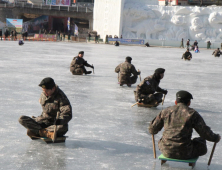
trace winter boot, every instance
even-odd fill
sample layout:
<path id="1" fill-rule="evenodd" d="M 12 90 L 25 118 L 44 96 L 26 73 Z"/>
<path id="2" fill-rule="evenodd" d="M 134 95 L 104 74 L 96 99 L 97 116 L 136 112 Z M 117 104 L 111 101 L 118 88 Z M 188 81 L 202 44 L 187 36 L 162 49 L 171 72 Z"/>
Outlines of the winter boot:
<path id="1" fill-rule="evenodd" d="M 39 139 L 40 136 L 32 131 L 28 129 L 27 132 L 27 134 L 31 139 L 36 140 L 34 139 Z"/>
<path id="2" fill-rule="evenodd" d="M 87 71 L 86 70 L 85 75 L 87 74 L 91 74 L 93 72 L 91 71 Z"/>

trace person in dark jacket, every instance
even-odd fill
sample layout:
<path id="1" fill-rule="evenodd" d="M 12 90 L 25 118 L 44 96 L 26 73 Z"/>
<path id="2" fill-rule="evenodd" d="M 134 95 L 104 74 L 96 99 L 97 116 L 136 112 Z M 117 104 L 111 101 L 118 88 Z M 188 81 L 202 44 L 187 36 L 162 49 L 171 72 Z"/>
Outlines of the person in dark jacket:
<path id="1" fill-rule="evenodd" d="M 221 52 L 219 48 L 213 52 L 212 55 L 214 55 L 216 57 L 220 57 Z"/>
<path id="2" fill-rule="evenodd" d="M 119 46 L 119 42 L 117 40 L 114 45 L 117 46 Z"/>
<path id="3" fill-rule="evenodd" d="M 73 75 L 82 75 L 83 73 L 87 74 L 91 74 L 93 72 L 91 71 L 87 71 L 85 67 L 86 65 L 86 67 L 90 67 L 94 69 L 94 66 L 91 65 L 87 63 L 88 62 L 83 59 L 84 53 L 84 51 L 80 51 L 78 55 L 79 56 L 74 57 L 72 61 L 70 66 L 70 70 Z"/>
<path id="4" fill-rule="evenodd" d="M 206 140 L 213 142 L 219 142 L 221 138 L 220 134 L 215 134 L 206 124 L 200 114 L 195 110 L 189 107 L 193 98 L 192 94 L 186 91 L 181 90 L 176 93 L 176 98 L 175 105 L 162 110 L 150 124 L 149 129 L 150 134 L 157 134 L 164 127 L 163 135 L 158 144 L 160 150 L 165 157 L 176 159 L 190 159 L 195 158 L 199 156 L 205 155 L 207 153 L 207 149 Z M 200 136 L 192 139 L 193 128 Z"/>
<path id="5" fill-rule="evenodd" d="M 150 47 L 149 43 L 147 41 L 145 44 L 145 47 Z"/>
<path id="6" fill-rule="evenodd" d="M 134 91 L 136 103 L 137 102 L 145 104 L 149 104 L 155 106 L 162 102 L 163 94 L 167 95 L 168 91 L 160 88 L 159 85 L 160 81 L 164 76 L 165 69 L 161 68 L 157 68 L 159 69 L 156 69 L 153 75 L 147 77 L 138 85 L 137 86 L 136 91 Z M 158 93 L 155 93 L 156 92 Z"/>
<path id="7" fill-rule="evenodd" d="M 25 43 L 21 40 L 20 39 L 18 44 L 20 45 L 23 45 Z"/>
<path id="8" fill-rule="evenodd" d="M 5 34 L 5 41 L 7 39 L 10 34 L 8 30 L 9 29 L 6 29 Z"/>
<path id="9" fill-rule="evenodd" d="M 2 41 L 2 29 L 0 29 L 0 35 Z"/>
<path id="10" fill-rule="evenodd" d="M 187 60 L 191 60 L 192 59 L 192 55 L 189 51 L 189 50 L 188 48 L 184 54 L 183 54 L 181 59 Z"/>

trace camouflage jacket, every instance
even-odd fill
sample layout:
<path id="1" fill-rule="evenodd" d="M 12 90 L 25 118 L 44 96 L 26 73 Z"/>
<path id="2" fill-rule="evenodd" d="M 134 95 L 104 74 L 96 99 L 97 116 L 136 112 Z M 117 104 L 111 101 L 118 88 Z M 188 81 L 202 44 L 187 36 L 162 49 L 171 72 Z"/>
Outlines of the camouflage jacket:
<path id="1" fill-rule="evenodd" d="M 149 132 L 152 134 L 156 134 L 164 127 L 163 135 L 158 144 L 159 148 L 164 156 L 171 158 L 179 158 L 188 159 L 192 153 L 193 147 L 191 138 L 192 136 L 193 129 L 203 138 L 209 141 L 214 142 L 218 140 L 218 135 L 213 133 L 209 127 L 205 123 L 203 119 L 198 112 L 182 103 L 178 103 L 177 105 L 169 107 L 161 111 L 157 117 L 152 121 L 149 127 Z"/>
<path id="2" fill-rule="evenodd" d="M 75 68 L 80 68 L 84 66 L 91 67 L 91 65 L 87 63 L 88 62 L 84 60 L 84 59 L 77 56 L 75 57 L 74 57 L 71 63 L 70 68 L 71 69 L 72 68 L 77 69 Z"/>
<path id="3" fill-rule="evenodd" d="M 189 52 L 185 52 L 183 55 L 183 56 L 186 60 L 189 56 L 192 57 L 192 54 Z"/>
<path id="4" fill-rule="evenodd" d="M 143 98 L 144 96 L 142 95 L 146 95 L 153 94 L 157 91 L 157 92 L 161 92 L 164 90 L 159 87 L 159 83 L 153 76 L 153 75 L 150 76 L 146 77 L 138 86 L 137 84 L 136 93 L 136 94 L 138 98 Z"/>
<path id="5" fill-rule="evenodd" d="M 135 75 L 139 75 L 139 74 L 136 70 L 133 64 L 132 64 L 128 62 L 125 62 L 120 64 L 115 68 L 115 72 L 118 73 L 120 72 L 120 74 L 129 76 L 130 78 L 131 74 Z"/>
<path id="6" fill-rule="evenodd" d="M 129 63 L 130 62 L 125 62 L 120 64 L 115 68 L 115 72 L 118 73 L 120 73 L 120 80 L 118 81 L 123 82 L 127 84 L 128 84 L 132 83 L 129 81 L 131 81 L 130 79 L 132 73 L 135 76 L 139 75 L 139 72 L 137 72 L 133 64 Z"/>
<path id="7" fill-rule="evenodd" d="M 68 99 L 61 89 L 57 86 L 55 91 L 52 96 L 47 97 L 42 91 L 42 93 L 40 97 L 40 103 L 42 107 L 43 111 L 41 115 L 39 117 L 35 118 L 36 121 L 41 124 L 45 124 L 47 126 L 55 125 L 54 124 L 57 114 L 58 111 L 59 113 L 60 125 L 67 125 L 68 123 L 72 118 L 72 108 Z"/>
<path id="8" fill-rule="evenodd" d="M 220 50 L 216 50 L 211 54 L 215 56 L 220 56 L 221 53 Z"/>

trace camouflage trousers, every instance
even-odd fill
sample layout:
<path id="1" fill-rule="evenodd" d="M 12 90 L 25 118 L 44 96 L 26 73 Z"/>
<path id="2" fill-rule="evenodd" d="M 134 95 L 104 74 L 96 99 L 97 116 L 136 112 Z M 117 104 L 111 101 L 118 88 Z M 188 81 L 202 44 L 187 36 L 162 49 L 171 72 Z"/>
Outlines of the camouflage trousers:
<path id="1" fill-rule="evenodd" d="M 190 159 L 195 158 L 199 156 L 205 155 L 207 152 L 206 140 L 200 137 L 196 138 L 195 138 L 191 141 L 192 149 L 192 150 L 187 149 L 185 150 L 180 150 L 178 151 L 170 149 L 167 149 L 163 147 L 162 148 L 161 139 L 158 144 L 159 148 L 164 156 L 169 158 L 178 159 Z"/>
<path id="2" fill-rule="evenodd" d="M 138 76 L 137 75 L 133 76 L 130 76 L 132 77 L 125 75 L 121 75 L 120 73 L 119 82 L 121 84 L 131 84 L 129 85 L 134 84 L 135 84 L 137 80 Z"/>
<path id="3" fill-rule="evenodd" d="M 137 103 L 138 99 L 143 99 L 143 103 L 146 104 L 155 104 L 157 101 L 158 103 L 162 102 L 163 94 L 161 93 L 150 94 L 146 95 L 142 94 L 139 96 L 138 96 L 136 91 L 134 91 L 135 99 Z"/>
<path id="4" fill-rule="evenodd" d="M 48 131 L 54 132 L 54 129 L 55 125 L 53 125 L 47 126 L 46 124 L 37 122 L 35 118 L 31 118 L 27 116 L 21 116 L 19 119 L 19 123 L 27 129 L 31 130 L 31 131 L 37 135 L 39 135 L 39 130 L 44 129 L 44 128 Z M 68 130 L 68 124 L 64 125 L 57 125 L 57 136 L 61 136 L 65 135 L 65 134 Z"/>
<path id="5" fill-rule="evenodd" d="M 216 57 L 220 57 L 220 54 L 215 54 L 217 55 L 213 55 Z"/>
<path id="6" fill-rule="evenodd" d="M 70 70 L 71 71 L 73 75 L 83 75 L 83 73 L 86 73 L 86 70 L 84 66 L 83 67 L 77 68 L 71 67 Z"/>
<path id="7" fill-rule="evenodd" d="M 195 158 L 199 156 L 205 155 L 207 153 L 207 149 L 206 140 L 200 137 L 196 138 L 195 137 L 192 141 L 193 146 L 193 150 L 191 155 L 190 158 Z"/>
<path id="8" fill-rule="evenodd" d="M 187 60 L 191 60 L 193 58 L 191 56 L 187 56 L 187 58 L 184 54 L 181 59 Z"/>

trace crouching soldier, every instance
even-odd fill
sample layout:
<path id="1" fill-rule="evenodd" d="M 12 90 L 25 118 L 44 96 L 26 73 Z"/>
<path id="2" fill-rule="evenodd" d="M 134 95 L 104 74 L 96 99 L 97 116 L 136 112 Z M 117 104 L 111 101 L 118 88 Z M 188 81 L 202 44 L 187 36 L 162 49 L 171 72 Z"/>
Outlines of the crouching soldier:
<path id="1" fill-rule="evenodd" d="M 83 59 L 84 53 L 84 51 L 80 51 L 78 55 L 79 56 L 74 57 L 72 61 L 70 66 L 70 70 L 73 75 L 82 75 L 83 73 L 86 74 L 90 74 L 93 72 L 91 71 L 87 71 L 85 67 L 86 65 L 86 67 L 90 67 L 94 69 L 94 66 L 91 65 L 87 63 L 88 62 Z"/>
<path id="2" fill-rule="evenodd" d="M 192 59 L 192 55 L 189 51 L 189 50 L 188 48 L 184 54 L 183 54 L 181 59 L 187 60 L 191 60 Z"/>
<path id="3" fill-rule="evenodd" d="M 120 64 L 115 68 L 115 72 L 121 75 L 119 76 L 118 77 L 118 78 L 120 86 L 124 86 L 122 85 L 127 84 L 128 87 L 131 87 L 131 84 L 135 84 L 137 80 L 138 76 L 139 74 L 140 76 L 140 72 L 137 72 L 133 64 L 131 64 L 131 62 L 132 58 L 128 56 L 128 58 L 127 56 L 125 62 Z M 133 76 L 130 75 L 134 74 L 133 75 Z"/>
<path id="4" fill-rule="evenodd" d="M 54 126 L 57 125 L 57 137 L 61 137 L 67 133 L 68 129 L 68 123 L 72 118 L 72 108 L 69 101 L 67 97 L 59 87 L 55 84 L 53 79 L 49 77 L 43 79 L 39 85 L 42 89 L 42 93 L 40 97 L 40 103 L 42 107 L 43 111 L 41 115 L 37 117 L 32 118 L 27 116 L 21 116 L 19 119 L 19 123 L 24 126 L 27 130 L 27 134 L 30 138 L 34 139 L 40 137 L 47 137 L 52 139 L 54 134 Z M 56 119 L 57 115 L 58 112 L 58 119 Z"/>
<path id="5" fill-rule="evenodd" d="M 191 103 L 191 99 L 193 99 L 193 97 L 189 92 L 185 91 L 178 91 L 176 94 L 176 98 L 175 105 L 167 108 L 161 111 L 154 120 L 150 123 L 149 130 L 150 134 L 157 134 L 164 127 L 163 135 L 158 144 L 160 150 L 165 157 L 176 159 L 190 159 L 195 158 L 199 156 L 205 155 L 207 153 L 207 149 L 206 140 L 213 142 L 219 142 L 221 138 L 220 134 L 215 134 L 207 125 L 199 113 L 195 110 L 189 107 Z M 193 128 L 200 136 L 192 139 Z"/>
<path id="6" fill-rule="evenodd" d="M 136 103 L 137 102 L 145 104 L 148 104 L 154 107 L 158 106 L 158 104 L 162 102 L 163 94 L 167 95 L 168 91 L 160 88 L 159 85 L 160 81 L 164 76 L 165 69 L 161 68 L 159 68 L 155 70 L 154 74 L 145 78 L 137 87 L 136 91 L 134 91 Z M 157 92 L 159 93 L 154 93 Z"/>
<path id="7" fill-rule="evenodd" d="M 220 57 L 221 52 L 219 48 L 213 52 L 212 55 L 214 55 L 216 57 Z"/>

